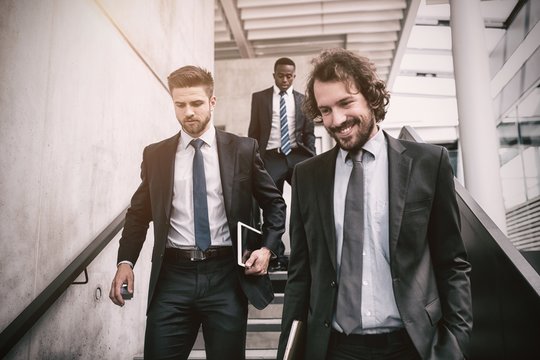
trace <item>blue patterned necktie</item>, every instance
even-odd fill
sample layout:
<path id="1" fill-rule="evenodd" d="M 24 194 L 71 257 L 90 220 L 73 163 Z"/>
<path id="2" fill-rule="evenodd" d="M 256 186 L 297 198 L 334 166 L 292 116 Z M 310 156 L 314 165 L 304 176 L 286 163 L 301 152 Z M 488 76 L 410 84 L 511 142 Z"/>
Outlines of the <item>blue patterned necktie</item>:
<path id="1" fill-rule="evenodd" d="M 210 228 L 209 229 L 208 209 L 205 172 L 204 167 L 204 161 L 201 148 L 204 143 L 204 141 L 200 139 L 193 139 L 190 144 L 195 148 L 195 154 L 193 160 L 193 195 L 195 239 L 197 247 L 203 251 L 207 250 L 211 243 Z"/>
<path id="2" fill-rule="evenodd" d="M 285 101 L 285 96 L 286 92 L 281 90 L 280 95 L 280 122 L 281 144 L 281 150 L 284 155 L 288 155 L 291 151 L 291 147 L 289 135 L 286 106 Z"/>
<path id="3" fill-rule="evenodd" d="M 362 159 L 363 150 L 361 150 L 356 153 L 349 153 L 349 156 L 353 162 L 353 168 L 349 180 L 346 195 L 343 229 L 343 241 L 342 254 L 340 268 L 340 276 L 336 309 L 336 321 L 347 335 L 361 325 L 361 306 L 363 254 L 364 214 L 364 179 Z"/>

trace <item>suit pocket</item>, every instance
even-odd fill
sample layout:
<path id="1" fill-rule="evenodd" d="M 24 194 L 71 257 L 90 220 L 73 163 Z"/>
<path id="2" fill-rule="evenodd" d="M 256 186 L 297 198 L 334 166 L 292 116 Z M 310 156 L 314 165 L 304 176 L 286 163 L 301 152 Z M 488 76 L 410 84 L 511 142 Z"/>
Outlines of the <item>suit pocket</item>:
<path id="1" fill-rule="evenodd" d="M 432 199 L 430 198 L 429 198 L 417 201 L 410 201 L 405 203 L 404 213 L 405 212 L 412 212 L 421 210 L 430 207 Z"/>
<path id="2" fill-rule="evenodd" d="M 440 320 L 442 316 L 441 306 L 439 298 L 438 298 L 429 303 L 425 308 L 426 312 L 428 316 L 432 326 L 436 326 Z"/>

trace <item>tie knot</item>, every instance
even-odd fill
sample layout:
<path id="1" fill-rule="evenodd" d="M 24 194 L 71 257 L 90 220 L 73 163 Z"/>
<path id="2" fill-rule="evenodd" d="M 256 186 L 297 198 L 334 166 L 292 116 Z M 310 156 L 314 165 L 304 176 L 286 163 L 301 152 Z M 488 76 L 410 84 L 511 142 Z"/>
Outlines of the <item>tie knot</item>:
<path id="1" fill-rule="evenodd" d="M 352 163 L 361 163 L 363 159 L 363 156 L 365 152 L 361 149 L 360 150 L 348 153 L 348 157 L 354 162 Z"/>
<path id="2" fill-rule="evenodd" d="M 197 139 L 193 139 L 190 143 L 196 150 L 200 149 L 204 143 L 204 141 L 198 138 Z"/>
<path id="3" fill-rule="evenodd" d="M 286 91 L 280 91 L 279 95 L 282 97 L 286 94 Z"/>

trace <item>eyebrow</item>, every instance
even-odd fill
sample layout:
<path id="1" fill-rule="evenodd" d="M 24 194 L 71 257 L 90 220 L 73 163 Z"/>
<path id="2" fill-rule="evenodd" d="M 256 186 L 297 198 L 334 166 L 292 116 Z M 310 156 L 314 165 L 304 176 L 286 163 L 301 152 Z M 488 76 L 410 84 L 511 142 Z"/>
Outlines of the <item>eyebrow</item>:
<path id="1" fill-rule="evenodd" d="M 334 103 L 337 104 L 342 103 L 342 102 L 350 100 L 354 100 L 354 98 L 352 94 L 350 95 L 339 99 Z M 318 107 L 320 108 L 323 107 L 328 107 L 331 105 L 322 105 Z"/>

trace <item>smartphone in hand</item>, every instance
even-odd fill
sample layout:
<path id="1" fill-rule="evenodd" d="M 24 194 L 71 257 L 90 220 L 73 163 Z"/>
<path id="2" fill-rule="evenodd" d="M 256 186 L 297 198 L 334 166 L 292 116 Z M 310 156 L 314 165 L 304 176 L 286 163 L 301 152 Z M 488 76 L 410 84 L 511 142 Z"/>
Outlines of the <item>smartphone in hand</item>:
<path id="1" fill-rule="evenodd" d="M 122 284 L 121 291 L 121 295 L 124 300 L 129 300 L 133 298 L 133 293 L 130 293 L 128 290 L 128 285 L 126 284 Z"/>

